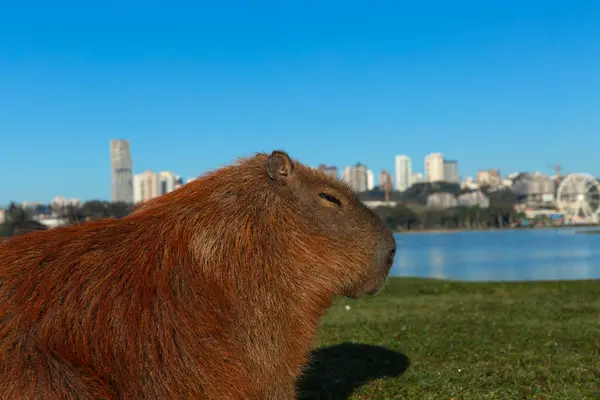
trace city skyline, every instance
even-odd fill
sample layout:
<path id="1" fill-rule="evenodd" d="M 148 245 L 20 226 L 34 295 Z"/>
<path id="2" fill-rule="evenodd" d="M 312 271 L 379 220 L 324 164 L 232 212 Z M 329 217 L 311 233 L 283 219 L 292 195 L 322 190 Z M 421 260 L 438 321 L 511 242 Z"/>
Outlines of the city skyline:
<path id="1" fill-rule="evenodd" d="M 417 171 L 425 154 L 436 150 L 458 161 L 461 176 L 475 176 L 478 169 L 551 172 L 547 165 L 562 164 L 565 173 L 587 172 L 599 177 L 600 89 L 600 4 L 593 2 L 524 3 L 515 1 L 414 4 L 386 2 L 375 8 L 337 2 L 322 4 L 272 4 L 267 8 L 228 3 L 148 4 L 135 1 L 119 4 L 105 3 L 99 8 L 83 2 L 60 7 L 36 0 L 26 3 L 8 2 L 0 14 L 0 102 L 0 132 L 4 153 L 0 165 L 5 172 L 0 178 L 0 205 L 13 200 L 48 199 L 57 194 L 84 199 L 110 198 L 110 169 L 106 165 L 106 142 L 122 136 L 135 143 L 131 151 L 135 171 L 172 170 L 185 177 L 197 176 L 255 152 L 283 149 L 304 163 L 315 166 L 322 162 L 342 167 L 359 161 L 375 171 L 394 171 L 394 155 L 409 154 Z"/>
<path id="2" fill-rule="evenodd" d="M 342 167 L 321 162 L 318 166 L 308 166 L 322 170 L 326 174 L 347 182 L 352 188 L 358 192 L 370 191 L 376 189 L 382 190 L 381 183 L 384 178 L 389 180 L 391 191 L 402 191 L 406 190 L 416 183 L 425 182 L 438 182 L 442 181 L 460 184 L 465 187 L 471 187 L 473 183 L 496 184 L 503 182 L 503 178 L 512 175 L 523 173 L 535 175 L 541 171 L 522 171 L 512 172 L 502 175 L 497 168 L 479 169 L 475 175 L 466 177 L 462 180 L 457 168 L 458 160 L 447 160 L 441 152 L 432 152 L 425 155 L 424 160 L 424 174 L 412 168 L 412 159 L 404 154 L 394 156 L 395 172 L 390 172 L 384 169 L 377 171 L 360 162 Z M 155 172 L 151 168 L 138 174 L 132 169 L 133 161 L 131 154 L 131 142 L 127 139 L 111 139 L 110 146 L 109 160 L 111 169 L 111 201 L 123 201 L 124 197 L 131 195 L 131 202 L 135 204 L 169 192 L 199 177 L 183 177 L 168 170 Z M 398 186 L 403 180 L 398 180 L 397 174 L 410 178 L 407 186 Z M 28 199 L 21 201 L 10 200 L 17 203 L 45 203 L 39 199 Z M 107 200 L 103 198 L 83 199 L 83 201 L 96 200 Z M 54 194 L 54 198 L 66 198 L 61 194 Z M 81 201 L 80 197 L 74 196 L 71 200 Z M 551 165 L 552 169 L 562 168 L 558 165 Z M 120 186 L 121 194 L 117 193 Z M 380 177 L 377 181 L 374 176 Z M 431 172 L 432 167 L 436 172 Z"/>

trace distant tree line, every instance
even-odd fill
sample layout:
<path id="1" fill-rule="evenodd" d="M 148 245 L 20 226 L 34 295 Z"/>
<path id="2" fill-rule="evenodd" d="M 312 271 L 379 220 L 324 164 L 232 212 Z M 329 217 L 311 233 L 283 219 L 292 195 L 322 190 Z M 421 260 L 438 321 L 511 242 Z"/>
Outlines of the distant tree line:
<path id="1" fill-rule="evenodd" d="M 480 190 L 490 199 L 490 207 L 486 208 L 461 206 L 443 209 L 429 208 L 425 206 L 429 195 L 436 193 L 449 193 L 457 196 L 470 191 L 462 189 L 457 184 L 442 182 L 438 183 L 424 183 L 412 185 L 406 192 L 393 192 L 391 200 L 400 203 L 394 207 L 381 206 L 374 210 L 390 228 L 403 230 L 424 229 L 470 229 L 501 228 L 514 226 L 522 216 L 513 209 L 518 199 L 514 192 L 507 188 L 494 191 L 485 187 Z M 129 215 L 134 205 L 121 202 L 113 202 L 93 200 L 83 203 L 79 208 L 72 205 L 59 208 L 44 207 L 27 210 L 12 202 L 5 212 L 5 222 L 0 225 L 0 237 L 13 236 L 40 229 L 48 228 L 33 217 L 36 215 L 51 212 L 53 217 L 60 219 L 66 224 L 73 224 L 91 220 L 106 218 L 119 218 Z M 363 201 L 383 199 L 383 193 L 379 189 L 357 195 Z"/>
<path id="2" fill-rule="evenodd" d="M 0 224 L 0 237 L 6 237 L 15 236 L 35 230 L 43 230 L 48 228 L 34 217 L 41 214 L 50 213 L 52 217 L 62 220 L 63 224 L 73 224 L 91 220 L 106 218 L 120 218 L 128 215 L 131 211 L 133 205 L 121 202 L 110 202 L 98 200 L 94 200 L 83 203 L 79 208 L 73 205 L 69 205 L 62 207 L 38 207 L 30 209 L 25 209 L 19 205 L 12 202 L 5 211 L 5 219 L 4 223 Z"/>
<path id="3" fill-rule="evenodd" d="M 9 207 L 5 211 L 5 220 L 0 226 L 0 237 L 5 237 L 14 236 L 31 231 L 46 229 L 46 226 L 31 218 L 25 210 L 19 206 L 13 203 L 11 203 Z"/>
<path id="4" fill-rule="evenodd" d="M 453 208 L 439 209 L 420 207 L 411 207 L 401 204 L 394 207 L 379 206 L 374 210 L 390 228 L 397 230 L 445 229 L 479 229 L 515 227 L 521 217 L 511 206 L 491 206 L 487 208 L 458 206 Z"/>

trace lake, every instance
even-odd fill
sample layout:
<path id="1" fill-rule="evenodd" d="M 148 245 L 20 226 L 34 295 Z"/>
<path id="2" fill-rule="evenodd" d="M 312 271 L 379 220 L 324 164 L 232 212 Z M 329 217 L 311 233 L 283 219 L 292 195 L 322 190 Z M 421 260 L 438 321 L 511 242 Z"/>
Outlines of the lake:
<path id="1" fill-rule="evenodd" d="M 575 232 L 594 228 L 561 228 L 557 229 L 537 229 L 428 233 L 396 234 L 398 250 L 390 276 L 417 277 L 424 277 L 455 280 L 480 281 L 551 280 L 600 279 L 600 234 L 579 234 Z"/>

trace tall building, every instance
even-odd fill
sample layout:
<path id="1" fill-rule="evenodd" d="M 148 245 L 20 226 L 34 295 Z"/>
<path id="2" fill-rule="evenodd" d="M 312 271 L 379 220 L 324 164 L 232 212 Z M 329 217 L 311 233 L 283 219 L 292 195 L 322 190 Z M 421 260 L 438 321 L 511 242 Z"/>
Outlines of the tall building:
<path id="1" fill-rule="evenodd" d="M 411 160 L 408 156 L 404 155 L 397 155 L 395 158 L 396 187 L 396 190 L 400 191 L 404 191 L 408 189 L 411 185 L 412 168 L 411 164 Z"/>
<path id="2" fill-rule="evenodd" d="M 161 186 L 160 181 L 159 174 L 155 173 L 151 171 L 147 171 L 141 174 L 135 175 L 134 180 L 134 202 L 137 203 L 149 200 L 160 195 L 162 193 L 160 192 Z"/>
<path id="3" fill-rule="evenodd" d="M 160 184 L 159 193 L 162 195 L 170 192 L 176 189 L 180 178 L 171 172 L 169 171 L 163 171 L 158 174 Z"/>
<path id="4" fill-rule="evenodd" d="M 391 174 L 387 171 L 386 170 L 382 170 L 380 174 L 379 181 L 379 185 L 382 190 L 384 190 L 386 185 L 388 186 L 390 190 L 393 188 L 393 178 Z"/>
<path id="5" fill-rule="evenodd" d="M 339 179 L 338 174 L 338 168 L 335 166 L 329 166 L 325 164 L 320 164 L 318 168 L 320 170 L 324 172 L 325 174 L 330 176 L 336 179 Z"/>
<path id="6" fill-rule="evenodd" d="M 348 166 L 346 166 L 343 171 L 342 174 L 342 180 L 347 183 L 350 184 L 350 172 L 352 167 Z"/>
<path id="7" fill-rule="evenodd" d="M 367 172 L 367 190 L 371 191 L 372 190 L 374 189 L 375 183 L 374 178 L 374 174 L 372 170 L 368 169 L 367 168 L 366 174 Z"/>
<path id="8" fill-rule="evenodd" d="M 443 155 L 438 152 L 428 154 L 425 158 L 425 173 L 427 182 L 438 182 L 444 180 L 444 162 Z"/>
<path id="9" fill-rule="evenodd" d="M 111 200 L 114 202 L 119 202 L 132 203 L 134 200 L 133 177 L 132 166 L 132 160 L 130 152 L 130 144 L 128 140 L 120 139 L 115 140 L 111 140 L 110 145 L 111 173 Z"/>
<path id="10" fill-rule="evenodd" d="M 457 165 L 457 161 L 451 160 L 444 160 L 444 179 L 446 182 L 453 183 L 459 183 L 460 181 Z"/>
<path id="11" fill-rule="evenodd" d="M 364 192 L 368 190 L 368 180 L 367 167 L 360 163 L 358 163 L 351 167 L 346 167 L 344 170 L 343 178 L 348 184 L 355 192 Z"/>

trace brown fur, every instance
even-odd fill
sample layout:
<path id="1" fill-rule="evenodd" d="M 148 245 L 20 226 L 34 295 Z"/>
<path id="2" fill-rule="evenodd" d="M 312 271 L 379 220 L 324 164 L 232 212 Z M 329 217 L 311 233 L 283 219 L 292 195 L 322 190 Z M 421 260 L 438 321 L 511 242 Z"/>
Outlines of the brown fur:
<path id="1" fill-rule="evenodd" d="M 359 202 L 346 185 L 288 158 L 285 152 L 253 156 L 207 174 L 173 192 L 144 203 L 127 218 L 103 220 L 32 233 L 0 243 L 0 399 L 290 399 L 295 398 L 294 383 L 306 363 L 320 318 L 335 294 L 353 297 L 377 293 L 388 275 L 395 243 L 392 235 L 372 212 Z M 341 207 L 319 195 L 324 192 L 335 195 Z"/>

